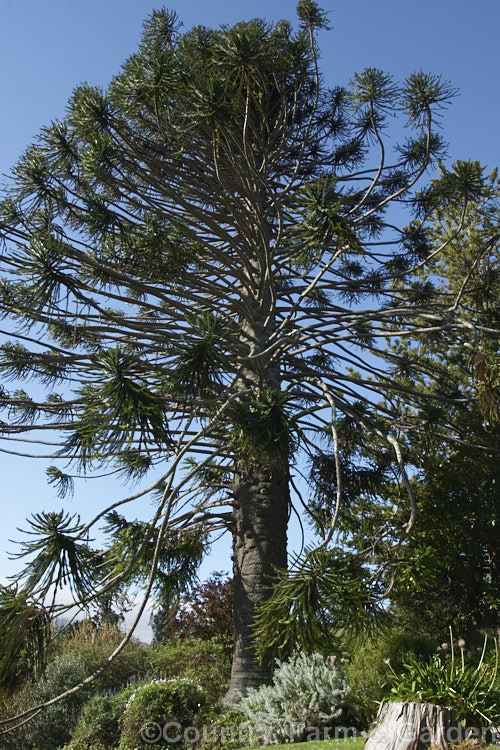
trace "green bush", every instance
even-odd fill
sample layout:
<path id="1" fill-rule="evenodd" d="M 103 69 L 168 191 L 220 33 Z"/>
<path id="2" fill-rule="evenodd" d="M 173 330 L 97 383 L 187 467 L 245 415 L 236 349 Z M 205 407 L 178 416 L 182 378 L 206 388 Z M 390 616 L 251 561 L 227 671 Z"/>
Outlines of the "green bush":
<path id="1" fill-rule="evenodd" d="M 61 653 L 71 653 L 77 655 L 84 664 L 87 674 L 94 672 L 97 668 L 103 664 L 109 655 L 123 639 L 124 633 L 117 625 L 104 623 L 98 629 L 90 620 L 84 620 L 76 626 L 71 635 L 63 640 L 59 647 Z M 149 670 L 150 652 L 150 646 L 143 645 L 136 639 L 132 638 L 125 647 L 94 682 L 96 692 L 122 689 L 130 682 L 131 678 L 137 678 L 146 674 Z"/>
<path id="2" fill-rule="evenodd" d="M 228 688 L 231 668 L 231 651 L 227 646 L 227 642 L 220 638 L 213 638 L 205 641 L 199 638 L 191 639 L 174 639 L 151 649 L 151 667 L 155 676 L 167 679 L 177 677 L 181 677 L 196 683 L 202 687 L 207 703 L 214 704 L 218 703 Z"/>
<path id="3" fill-rule="evenodd" d="M 119 750 L 145 750 L 154 744 L 154 748 L 184 748 L 184 731 L 194 726 L 197 715 L 204 706 L 203 692 L 200 687 L 186 680 L 177 679 L 168 681 L 154 681 L 138 687 L 129 699 L 124 714 Z M 179 735 L 179 741 L 172 740 Z"/>
<path id="4" fill-rule="evenodd" d="M 63 750 L 109 750 L 118 746 L 122 730 L 124 712 L 128 701 L 136 690 L 136 686 L 129 686 L 122 691 L 108 696 L 95 696 L 86 704 L 75 728 L 72 741 Z"/>
<path id="5" fill-rule="evenodd" d="M 26 685 L 12 693 L 5 691 L 0 692 L 0 721 L 16 715 L 25 710 L 29 704 L 30 698 L 29 685 Z M 30 750 L 31 746 L 28 736 L 28 725 L 23 725 L 11 732 L 7 733 L 0 733 L 0 750 Z"/>
<path id="6" fill-rule="evenodd" d="M 332 657 L 324 657 L 317 653 L 310 654 L 296 653 L 286 662 L 278 662 L 272 685 L 249 691 L 247 696 L 241 700 L 239 707 L 251 722 L 255 735 L 267 744 L 286 741 L 298 741 L 306 737 L 312 728 L 317 729 L 335 726 L 342 715 L 347 692 L 347 685 L 341 672 L 337 667 Z"/>
<path id="7" fill-rule="evenodd" d="M 253 744 L 254 739 L 248 718 L 244 713 L 235 709 L 215 713 L 211 716 L 206 714 L 204 717 L 204 729 L 200 746 L 201 750 L 238 750 L 243 747 L 247 747 Z"/>
<path id="8" fill-rule="evenodd" d="M 389 681 L 393 670 L 399 672 L 405 660 L 414 656 L 426 658 L 435 650 L 435 645 L 428 637 L 386 630 L 374 638 L 365 640 L 360 644 L 355 644 L 346 671 L 349 688 L 347 699 L 347 708 L 350 722 L 360 729 L 367 729 L 375 719 L 380 703 L 390 692 Z"/>
<path id="9" fill-rule="evenodd" d="M 83 707 L 91 694 L 91 687 L 87 686 L 74 694 L 43 710 L 26 727 L 31 744 L 38 750 L 55 750 L 69 741 Z M 30 702 L 33 706 L 51 699 L 80 683 L 86 677 L 85 666 L 81 659 L 74 654 L 68 653 L 58 656 L 48 664 L 44 677 L 34 685 L 31 691 Z"/>

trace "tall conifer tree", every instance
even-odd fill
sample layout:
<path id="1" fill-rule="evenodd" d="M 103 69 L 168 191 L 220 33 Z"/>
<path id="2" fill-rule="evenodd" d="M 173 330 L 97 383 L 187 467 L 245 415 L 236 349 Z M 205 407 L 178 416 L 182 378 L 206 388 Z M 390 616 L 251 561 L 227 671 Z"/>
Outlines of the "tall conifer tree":
<path id="1" fill-rule="evenodd" d="M 53 581 L 72 582 L 76 598 L 84 603 L 139 578 L 149 594 L 157 585 L 175 592 L 192 577 L 209 533 L 226 528 L 233 534 L 235 645 L 229 701 L 269 678 L 269 653 L 256 662 L 252 634 L 256 606 L 269 597 L 276 569 L 287 567 L 287 527 L 291 509 L 300 503 L 296 477 L 304 459 L 323 454 L 325 434 L 338 446 L 337 421 L 345 416 L 388 445 L 397 472 L 405 478 L 399 438 L 407 427 L 418 431 L 420 423 L 405 419 L 405 404 L 418 398 L 418 388 L 403 388 L 391 369 L 408 365 L 405 352 L 384 353 L 384 342 L 410 339 L 430 330 L 475 342 L 476 322 L 461 308 L 414 277 L 441 249 L 431 243 L 425 221 L 444 190 L 465 204 L 481 195 L 485 181 L 474 165 L 460 164 L 439 186 L 416 192 L 429 168 L 444 151 L 436 122 L 454 91 L 436 75 L 418 72 L 400 84 L 373 67 L 355 76 L 349 88 L 329 88 L 319 74 L 316 32 L 326 26 L 326 16 L 312 0 L 299 0 L 297 31 L 286 21 L 271 24 L 256 20 L 214 30 L 198 26 L 183 34 L 174 13 L 158 10 L 145 22 L 142 43 L 105 92 L 86 84 L 74 90 L 65 119 L 48 125 L 19 161 L 0 214 L 2 280 L 0 305 L 9 321 L 0 364 L 4 376 L 39 383 L 34 390 L 2 390 L 3 436 L 14 441 L 61 437 L 49 478 L 62 490 L 71 488 L 75 474 L 108 466 L 137 479 L 151 471 L 157 507 L 150 522 L 128 522 L 111 499 L 102 506 L 112 540 L 109 549 L 93 555 L 84 536 L 88 528 L 61 515 L 42 514 L 34 521 L 37 540 L 23 550 L 35 554 L 21 595 L 9 590 L 11 607 L 39 600 Z M 411 495 L 407 511 L 394 520 L 393 535 L 408 535 L 415 520 Z M 406 141 L 388 146 L 395 115 L 408 127 Z M 372 418 L 373 405 L 384 397 L 386 406 Z"/>

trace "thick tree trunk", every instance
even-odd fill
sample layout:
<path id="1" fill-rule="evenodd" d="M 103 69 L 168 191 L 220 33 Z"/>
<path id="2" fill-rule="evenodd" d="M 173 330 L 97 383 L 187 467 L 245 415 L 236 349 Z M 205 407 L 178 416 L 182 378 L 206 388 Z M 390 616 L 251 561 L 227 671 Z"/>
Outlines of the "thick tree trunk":
<path id="1" fill-rule="evenodd" d="M 289 504 L 288 466 L 286 461 L 276 463 L 250 462 L 245 468 L 241 463 L 237 475 L 234 495 L 233 528 L 234 614 L 235 635 L 230 686 L 224 700 L 225 705 L 235 705 L 248 689 L 261 686 L 269 680 L 271 663 L 267 659 L 259 665 L 255 658 L 252 628 L 254 623 L 255 605 L 269 597 L 274 567 L 287 567 L 287 529 Z"/>
<path id="2" fill-rule="evenodd" d="M 459 742 L 463 738 L 463 727 L 456 720 L 449 709 L 440 706 L 429 704 L 394 702 L 382 704 L 377 719 L 376 725 L 365 745 L 365 750 L 423 750 L 432 746 L 443 750 L 448 747 L 448 743 Z"/>

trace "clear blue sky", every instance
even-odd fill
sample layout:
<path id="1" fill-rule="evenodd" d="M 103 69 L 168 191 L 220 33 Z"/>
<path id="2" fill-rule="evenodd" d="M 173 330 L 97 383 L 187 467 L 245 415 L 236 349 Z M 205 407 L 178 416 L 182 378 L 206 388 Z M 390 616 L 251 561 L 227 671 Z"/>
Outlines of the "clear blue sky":
<path id="1" fill-rule="evenodd" d="M 333 0 L 319 4 L 331 13 L 332 31 L 320 33 L 321 67 L 328 85 L 347 84 L 354 74 L 368 66 L 382 68 L 400 80 L 414 70 L 432 71 L 451 81 L 461 91 L 443 120 L 443 132 L 450 145 L 450 160 L 476 158 L 490 168 L 500 163 L 499 142 L 500 0 L 420 0 L 414 3 L 409 0 Z M 0 88 L 2 107 L 0 122 L 0 172 L 5 175 L 42 126 L 64 115 L 65 104 L 75 86 L 85 81 L 105 87 L 127 56 L 135 50 L 143 20 L 155 6 L 150 0 L 0 0 Z M 16 530 L 33 511 L 59 509 L 61 502 L 45 481 L 46 460 L 16 459 L 0 452 L 2 519 L 0 535 L 0 578 L 15 572 L 19 564 L 8 561 L 5 552 L 14 548 L 7 540 L 20 537 Z M 195 24 L 214 26 L 260 16 L 272 21 L 282 18 L 296 19 L 294 0 L 250 0 L 242 4 L 227 0 L 172 0 L 166 7 L 177 10 L 186 30 Z M 103 504 L 122 496 L 124 488 L 105 480 L 77 486 L 74 499 L 63 503 L 67 509 L 87 517 Z M 207 561 L 204 571 L 230 569 L 227 546 Z"/>

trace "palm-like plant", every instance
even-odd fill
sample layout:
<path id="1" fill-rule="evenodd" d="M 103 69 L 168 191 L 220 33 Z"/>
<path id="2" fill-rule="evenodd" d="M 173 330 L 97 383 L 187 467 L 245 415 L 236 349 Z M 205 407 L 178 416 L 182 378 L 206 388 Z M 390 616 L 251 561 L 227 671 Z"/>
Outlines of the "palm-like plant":
<path id="1" fill-rule="evenodd" d="M 26 592 L 14 585 L 0 588 L 0 684 L 5 688 L 10 688 L 17 683 L 18 678 L 25 676 L 26 667 L 36 678 L 41 675 L 46 662 L 47 646 L 50 641 L 52 633 L 49 614 L 46 609 L 36 604 Z"/>
<path id="2" fill-rule="evenodd" d="M 62 511 L 56 512 L 43 512 L 35 514 L 29 522 L 31 530 L 24 533 L 34 536 L 34 540 L 20 542 L 21 551 L 12 556 L 16 558 L 31 557 L 24 569 L 23 590 L 43 601 L 50 592 L 67 587 L 74 593 L 77 599 L 85 600 L 95 586 L 96 581 L 94 573 L 95 565 L 95 553 L 89 548 L 89 540 L 78 541 L 84 528 L 80 523 L 80 518 L 75 519 Z"/>

